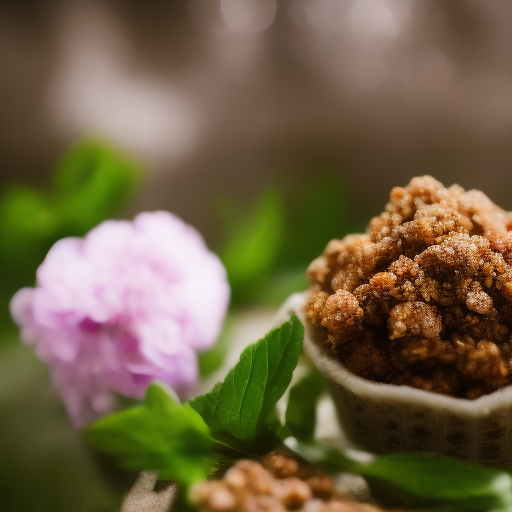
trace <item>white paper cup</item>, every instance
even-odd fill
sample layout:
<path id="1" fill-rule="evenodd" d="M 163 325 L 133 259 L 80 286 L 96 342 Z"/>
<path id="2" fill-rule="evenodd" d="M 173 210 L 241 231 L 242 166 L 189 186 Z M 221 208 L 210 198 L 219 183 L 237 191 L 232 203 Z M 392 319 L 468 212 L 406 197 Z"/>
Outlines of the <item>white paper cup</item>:
<path id="1" fill-rule="evenodd" d="M 323 349 L 323 331 L 306 320 L 304 308 L 308 292 L 293 295 L 285 302 L 279 313 L 281 319 L 295 313 L 305 325 L 304 351 L 320 371 L 327 377 L 340 424 L 348 438 L 357 446 L 376 453 L 386 453 L 398 451 L 430 451 L 484 464 L 502 464 L 512 462 L 512 386 L 508 386 L 474 400 L 451 397 L 406 386 L 378 383 L 361 378 L 348 371 L 342 363 Z"/>

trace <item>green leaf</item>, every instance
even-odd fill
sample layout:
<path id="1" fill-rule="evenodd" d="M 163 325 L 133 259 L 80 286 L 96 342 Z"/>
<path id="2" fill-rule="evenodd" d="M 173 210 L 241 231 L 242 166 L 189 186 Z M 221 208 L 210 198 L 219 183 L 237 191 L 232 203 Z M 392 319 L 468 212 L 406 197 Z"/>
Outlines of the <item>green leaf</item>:
<path id="1" fill-rule="evenodd" d="M 292 183 L 288 183 L 285 190 L 288 192 L 286 205 L 287 219 L 282 248 L 278 258 L 277 266 L 284 269 L 295 268 L 306 268 L 312 260 L 321 254 L 327 242 L 333 238 L 341 238 L 347 233 L 354 231 L 353 222 L 348 214 L 350 210 L 350 197 L 347 185 L 345 181 L 337 168 L 318 162 L 312 165 L 308 163 L 304 169 L 303 177 L 299 179 L 300 173 Z"/>
<path id="2" fill-rule="evenodd" d="M 136 471 L 149 470 L 157 471 L 160 479 L 168 479 L 187 484 L 206 479 L 212 464 L 212 444 L 208 428 L 198 413 L 187 404 L 181 404 L 170 396 L 171 390 L 163 383 L 153 382 L 148 388 L 145 399 L 142 405 L 103 417 L 85 430 L 85 438 L 97 449 L 113 456 L 124 469 Z"/>
<path id="3" fill-rule="evenodd" d="M 406 502 L 429 505 L 450 505 L 461 511 L 481 511 L 496 508 L 512 507 L 512 479 L 508 474 L 479 465 L 465 463 L 456 459 L 428 453 L 396 453 L 380 457 L 371 464 L 362 468 L 361 474 L 376 488 L 390 492 L 401 498 Z"/>
<path id="4" fill-rule="evenodd" d="M 223 248 L 219 251 L 221 259 L 226 268 L 233 294 L 233 300 L 243 299 L 243 295 L 264 276 L 268 274 L 274 264 L 281 247 L 284 228 L 284 209 L 282 195 L 277 189 L 270 189 L 262 193 L 252 211 L 246 212 L 229 204 L 225 201 L 219 205 L 222 210 L 224 222 L 225 240 Z"/>
<path id="5" fill-rule="evenodd" d="M 50 244 L 45 243 L 47 239 L 53 236 L 57 221 L 53 213 L 51 201 L 45 195 L 30 187 L 18 185 L 12 185 L 3 192 L 0 199 L 0 265 L 2 269 L 2 284 L 12 284 L 12 291 L 21 286 L 32 284 L 35 278 L 35 270 L 48 251 Z"/>
<path id="6" fill-rule="evenodd" d="M 294 316 L 280 327 L 271 331 L 262 339 L 246 348 L 242 353 L 236 366 L 231 369 L 223 382 L 217 383 L 211 391 L 190 401 L 190 405 L 199 413 L 209 427 L 213 438 L 247 454 L 260 455 L 270 448 L 269 429 L 267 421 L 276 404 L 289 385 L 301 352 L 304 329 L 298 318 Z"/>
<path id="7" fill-rule="evenodd" d="M 9 185 L 0 194 L 0 266 L 3 270 L 0 279 L 4 286 L 0 298 L 0 310 L 7 311 L 7 301 L 4 297 L 10 298 L 15 291 L 23 286 L 33 285 L 36 269 L 54 243 L 64 236 L 81 236 L 100 222 L 116 214 L 139 184 L 141 176 L 138 166 L 113 149 L 98 142 L 82 142 L 69 152 L 58 166 L 54 177 L 52 190 L 45 191 L 24 185 Z"/>
<path id="8" fill-rule="evenodd" d="M 427 453 L 395 453 L 379 457 L 369 464 L 365 464 L 352 460 L 346 455 L 321 443 L 302 443 L 292 438 L 284 442 L 290 449 L 308 461 L 322 466 L 329 472 L 347 471 L 363 476 L 374 489 L 395 498 L 399 498 L 406 504 L 417 506 L 429 506 L 449 507 L 452 511 L 479 512 L 493 510 L 512 510 L 512 478 L 507 473 L 479 465 L 467 463 L 450 457 Z"/>
<path id="9" fill-rule="evenodd" d="M 84 234 L 92 227 L 115 214 L 138 187 L 141 175 L 139 167 L 128 158 L 106 145 L 96 141 L 84 141 L 76 146 L 66 155 L 57 168 L 54 179 L 55 212 L 61 223 L 60 228 L 63 233 L 77 235 Z"/>
<path id="10" fill-rule="evenodd" d="M 326 381 L 322 374 L 315 367 L 311 366 L 309 373 L 301 379 L 290 389 L 285 418 L 285 424 L 295 437 L 302 440 L 310 440 L 313 436 L 316 423 L 316 411 L 318 399 L 326 389 Z"/>

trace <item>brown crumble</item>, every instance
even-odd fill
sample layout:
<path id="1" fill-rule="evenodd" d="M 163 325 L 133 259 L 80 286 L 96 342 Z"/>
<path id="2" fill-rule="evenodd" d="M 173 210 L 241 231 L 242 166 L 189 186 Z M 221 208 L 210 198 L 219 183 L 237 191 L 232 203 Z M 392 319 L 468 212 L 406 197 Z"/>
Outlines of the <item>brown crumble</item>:
<path id="1" fill-rule="evenodd" d="M 457 185 L 446 188 L 430 176 L 413 178 L 407 187 L 393 189 L 384 213 L 372 219 L 366 234 L 349 236 L 329 243 L 321 256 L 312 262 L 308 270 L 312 291 L 305 310 L 309 321 L 324 331 L 326 347 L 351 371 L 364 378 L 383 383 L 403 384 L 430 391 L 471 399 L 490 393 L 512 382 L 511 338 L 512 330 L 512 213 L 502 210 L 480 191 L 466 191 Z"/>
<path id="2" fill-rule="evenodd" d="M 383 512 L 374 505 L 356 502 L 336 492 L 331 478 L 313 466 L 306 463 L 301 463 L 282 452 L 273 452 L 265 457 L 259 462 L 251 460 L 240 460 L 226 472 L 223 479 L 200 482 L 192 487 L 190 497 L 193 505 L 197 507 L 198 512 L 284 512 L 291 511 L 314 512 Z"/>

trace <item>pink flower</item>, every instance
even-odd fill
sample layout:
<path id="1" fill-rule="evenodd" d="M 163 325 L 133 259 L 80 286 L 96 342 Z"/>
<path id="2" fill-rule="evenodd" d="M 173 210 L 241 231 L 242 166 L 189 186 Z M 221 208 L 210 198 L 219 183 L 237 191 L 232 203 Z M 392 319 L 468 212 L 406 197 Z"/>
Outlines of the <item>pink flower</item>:
<path id="1" fill-rule="evenodd" d="M 21 328 L 21 336 L 26 343 L 35 345 L 40 358 L 50 365 L 53 380 L 60 391 L 73 424 L 80 427 L 115 408 L 115 393 L 129 397 L 142 398 L 149 382 L 157 378 L 170 385 L 182 399 L 193 393 L 198 377 L 197 352 L 211 347 L 219 333 L 229 303 L 229 290 L 225 270 L 217 256 L 210 252 L 198 232 L 173 215 L 161 211 L 140 214 L 132 221 L 106 221 L 94 228 L 83 238 L 65 238 L 55 244 L 37 271 L 37 287 L 20 289 L 11 300 L 11 316 Z"/>

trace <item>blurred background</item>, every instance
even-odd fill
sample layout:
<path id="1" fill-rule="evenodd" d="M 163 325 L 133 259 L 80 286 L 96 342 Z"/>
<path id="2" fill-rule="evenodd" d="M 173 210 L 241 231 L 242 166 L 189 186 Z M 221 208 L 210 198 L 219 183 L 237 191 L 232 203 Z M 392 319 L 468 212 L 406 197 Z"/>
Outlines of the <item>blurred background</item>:
<path id="1" fill-rule="evenodd" d="M 47 370 L 30 349 L 22 346 L 8 314 L 8 300 L 19 287 L 34 284 L 35 270 L 52 244 L 63 236 L 82 235 L 103 219 L 114 216 L 129 218 L 141 210 L 169 209 L 202 232 L 211 248 L 220 254 L 228 270 L 233 293 L 232 308 L 218 349 L 201 360 L 204 376 L 219 368 L 230 339 L 252 341 L 266 332 L 276 307 L 291 291 L 305 288 L 304 269 L 332 237 L 363 229 L 370 217 L 381 211 L 393 186 L 406 184 L 412 176 L 429 173 L 447 185 L 456 182 L 466 188 L 480 188 L 505 209 L 512 210 L 512 58 L 511 3 L 504 0 L 200 0 L 176 2 L 157 0 L 48 1 L 0 0 L 0 390 L 0 509 L 8 511 L 115 510 L 134 477 L 113 471 L 88 450 L 68 423 L 59 400 L 50 388 Z"/>

